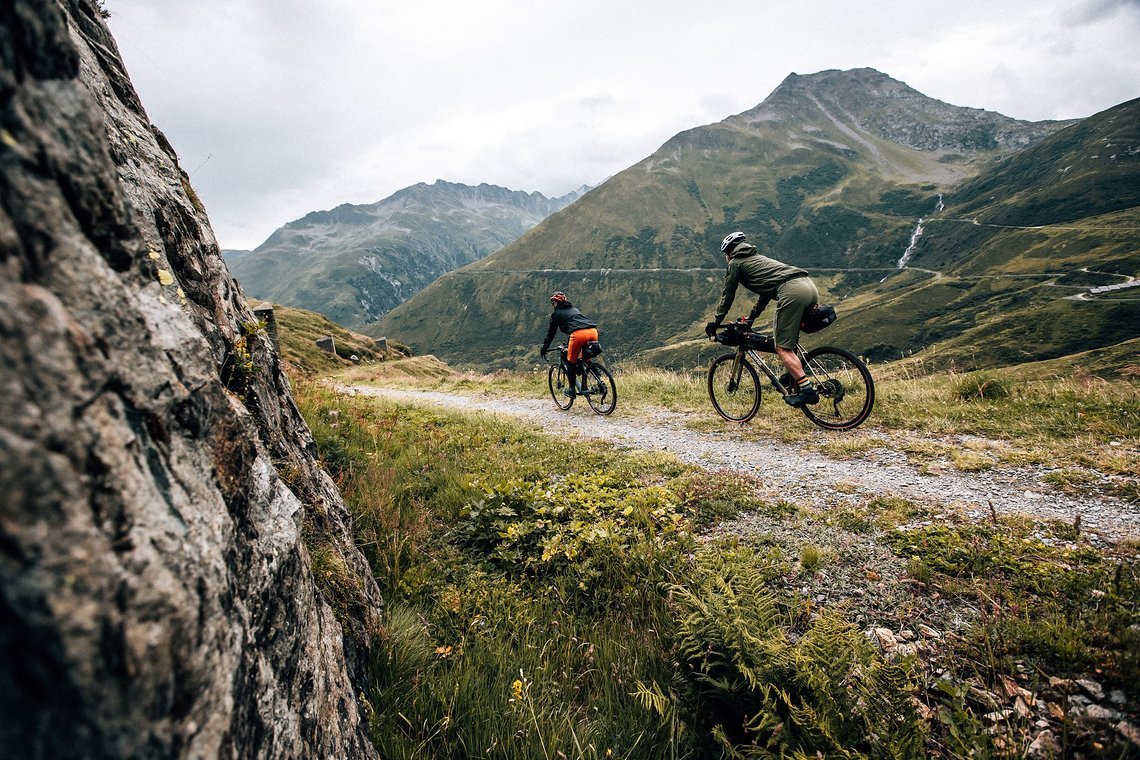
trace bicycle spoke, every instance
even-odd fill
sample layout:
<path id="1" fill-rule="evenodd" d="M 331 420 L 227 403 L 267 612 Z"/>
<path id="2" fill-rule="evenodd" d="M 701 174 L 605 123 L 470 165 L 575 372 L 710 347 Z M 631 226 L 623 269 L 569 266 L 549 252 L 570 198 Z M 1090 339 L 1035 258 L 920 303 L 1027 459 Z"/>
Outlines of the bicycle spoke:
<path id="1" fill-rule="evenodd" d="M 612 413 L 616 407 L 617 397 L 616 385 L 609 371 L 602 365 L 591 364 L 587 366 L 586 375 L 588 386 L 588 390 L 586 394 L 587 401 L 593 410 L 599 414 L 608 415 Z"/>
<path id="2" fill-rule="evenodd" d="M 870 414 L 874 400 L 874 383 L 869 371 L 861 361 L 845 350 L 828 347 L 821 347 L 808 352 L 804 358 L 805 371 L 813 378 L 821 399 L 818 404 L 801 407 L 801 411 L 816 424 L 829 429 L 850 429 L 862 423 Z"/>
<path id="3" fill-rule="evenodd" d="M 744 422 L 754 416 L 760 405 L 760 385 L 756 370 L 746 361 L 734 354 L 728 354 L 715 359 L 710 368 L 707 380 L 708 392 L 715 410 L 726 419 L 737 422 Z"/>
<path id="4" fill-rule="evenodd" d="M 574 399 L 565 395 L 564 391 L 570 386 L 565 372 L 560 365 L 552 365 L 548 371 L 548 387 L 555 404 L 561 409 L 566 410 L 572 406 Z"/>

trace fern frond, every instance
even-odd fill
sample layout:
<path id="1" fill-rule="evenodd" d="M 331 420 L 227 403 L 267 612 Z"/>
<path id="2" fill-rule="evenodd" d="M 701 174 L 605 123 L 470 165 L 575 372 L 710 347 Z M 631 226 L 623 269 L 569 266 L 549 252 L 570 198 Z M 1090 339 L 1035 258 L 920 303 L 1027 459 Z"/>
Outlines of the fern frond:
<path id="1" fill-rule="evenodd" d="M 669 719 L 672 711 L 672 705 L 669 698 L 664 693 L 659 685 L 654 683 L 648 685 L 638 679 L 635 684 L 635 691 L 631 694 L 639 704 L 646 709 L 657 714 L 663 721 Z"/>

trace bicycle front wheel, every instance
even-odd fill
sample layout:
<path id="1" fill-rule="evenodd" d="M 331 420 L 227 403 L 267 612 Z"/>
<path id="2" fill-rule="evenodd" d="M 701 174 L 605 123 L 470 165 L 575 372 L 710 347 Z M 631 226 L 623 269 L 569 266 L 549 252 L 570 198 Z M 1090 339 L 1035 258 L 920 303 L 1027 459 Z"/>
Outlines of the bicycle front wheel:
<path id="1" fill-rule="evenodd" d="M 725 419 L 736 422 L 745 422 L 752 418 L 758 410 L 761 402 L 760 384 L 756 369 L 742 356 L 739 361 L 739 371 L 734 372 L 737 358 L 737 353 L 723 355 L 714 360 L 710 367 L 707 378 L 708 393 L 715 410 Z"/>
<path id="2" fill-rule="evenodd" d="M 807 375 L 813 379 L 820 396 L 819 404 L 800 406 L 801 411 L 815 424 L 826 429 L 843 430 L 852 429 L 866 420 L 873 408 L 875 393 L 873 378 L 864 363 L 848 351 L 832 347 L 818 347 L 804 355 L 804 368 Z"/>
<path id="3" fill-rule="evenodd" d="M 610 415 L 616 407 L 617 396 L 616 387 L 612 376 L 604 366 L 591 364 L 586 369 L 586 388 L 585 393 L 588 403 L 595 412 L 602 415 Z"/>
<path id="4" fill-rule="evenodd" d="M 565 395 L 564 391 L 569 390 L 569 380 L 564 368 L 559 364 L 553 364 L 549 367 L 548 374 L 548 387 L 555 404 L 561 409 L 566 410 L 570 409 L 574 401 L 573 397 Z"/>

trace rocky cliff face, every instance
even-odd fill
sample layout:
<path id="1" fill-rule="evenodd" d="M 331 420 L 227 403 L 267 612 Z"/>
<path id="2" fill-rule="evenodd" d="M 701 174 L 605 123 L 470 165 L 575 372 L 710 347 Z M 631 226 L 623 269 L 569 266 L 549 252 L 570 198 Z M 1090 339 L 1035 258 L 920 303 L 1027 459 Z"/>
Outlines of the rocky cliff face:
<path id="1" fill-rule="evenodd" d="M 345 507 L 331 481 L 315 463 L 312 442 L 270 345 L 223 265 L 207 219 L 166 139 L 149 124 L 94 0 L 7 0 L 0 10 L 0 573 L 0 757 L 372 757 L 361 702 L 368 642 L 378 624 L 380 600 L 365 561 L 352 544 Z M 315 583 L 309 553 L 315 546 L 344 565 L 335 582 Z"/>

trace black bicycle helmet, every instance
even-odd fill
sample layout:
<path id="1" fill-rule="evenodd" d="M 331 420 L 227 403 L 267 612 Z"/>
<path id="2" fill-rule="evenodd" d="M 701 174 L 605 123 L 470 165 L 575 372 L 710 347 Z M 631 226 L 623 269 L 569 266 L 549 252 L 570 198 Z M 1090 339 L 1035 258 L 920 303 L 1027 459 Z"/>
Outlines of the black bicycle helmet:
<path id="1" fill-rule="evenodd" d="M 555 304 L 563 303 L 568 301 L 567 295 L 561 291 L 555 291 L 550 297 L 550 301 Z"/>
<path id="2" fill-rule="evenodd" d="M 720 247 L 721 253 L 730 254 L 735 247 L 746 240 L 746 236 L 744 232 L 736 231 L 726 236 L 723 240 Z"/>

